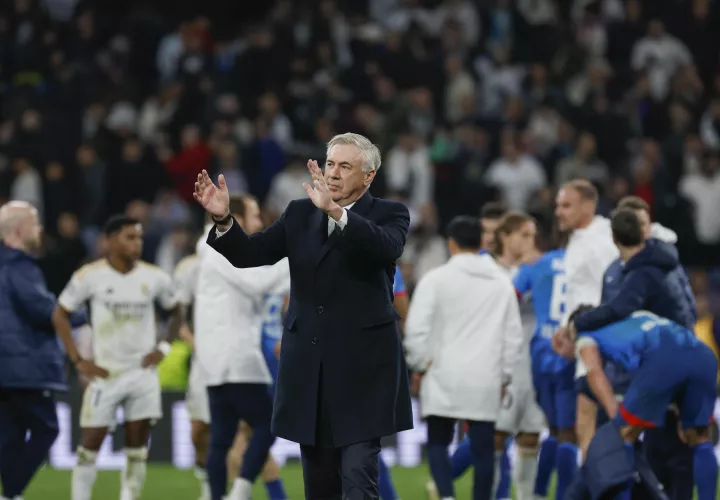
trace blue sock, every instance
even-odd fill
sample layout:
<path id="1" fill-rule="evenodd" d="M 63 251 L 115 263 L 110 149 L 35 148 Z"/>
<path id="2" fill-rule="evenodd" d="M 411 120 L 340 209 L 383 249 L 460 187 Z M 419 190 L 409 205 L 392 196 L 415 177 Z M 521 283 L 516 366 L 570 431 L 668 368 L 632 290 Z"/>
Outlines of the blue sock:
<path id="1" fill-rule="evenodd" d="M 428 446 L 428 458 L 430 470 L 439 494 L 440 498 L 455 497 L 452 474 L 452 467 L 448 453 L 447 445 L 432 444 Z"/>
<path id="2" fill-rule="evenodd" d="M 510 488 L 511 490 L 511 467 L 509 455 L 509 449 L 513 439 L 509 438 L 506 442 L 502 458 L 500 470 L 501 477 L 498 486 L 496 497 L 497 500 L 511 498 Z"/>
<path id="3" fill-rule="evenodd" d="M 555 466 L 557 446 L 556 437 L 550 436 L 543 441 L 540 449 L 538 461 L 538 468 L 534 492 L 535 496 L 546 497 L 552 472 Z"/>
<path id="4" fill-rule="evenodd" d="M 461 476 L 471 467 L 473 458 L 472 455 L 469 438 L 465 437 L 465 439 L 459 444 L 451 458 L 453 479 L 457 479 Z"/>
<path id="5" fill-rule="evenodd" d="M 693 471 L 695 484 L 697 489 L 697 500 L 711 500 L 716 498 L 717 485 L 718 479 L 718 463 L 714 451 L 713 446 L 711 442 L 706 442 L 694 447 Z"/>
<path id="6" fill-rule="evenodd" d="M 268 500 L 287 500 L 287 497 L 282 480 L 279 478 L 272 481 L 266 482 L 265 485 L 268 495 Z"/>
<path id="7" fill-rule="evenodd" d="M 633 486 L 632 482 L 629 482 L 625 490 L 620 493 L 617 497 L 617 500 L 631 500 L 632 496 L 632 486 Z M 625 443 L 625 448 L 627 453 L 630 460 L 631 465 L 634 464 L 635 451 L 633 443 Z"/>
<path id="8" fill-rule="evenodd" d="M 378 482 L 380 498 L 383 500 L 397 500 L 397 495 L 391 477 L 390 472 L 381 455 L 378 456 L 379 474 Z"/>
<path id="9" fill-rule="evenodd" d="M 556 493 L 555 496 L 556 500 L 560 500 L 564 499 L 566 490 L 575 477 L 577 470 L 577 465 L 578 449 L 577 445 L 570 443 L 561 443 L 557 449 L 556 461 L 557 475 Z"/>

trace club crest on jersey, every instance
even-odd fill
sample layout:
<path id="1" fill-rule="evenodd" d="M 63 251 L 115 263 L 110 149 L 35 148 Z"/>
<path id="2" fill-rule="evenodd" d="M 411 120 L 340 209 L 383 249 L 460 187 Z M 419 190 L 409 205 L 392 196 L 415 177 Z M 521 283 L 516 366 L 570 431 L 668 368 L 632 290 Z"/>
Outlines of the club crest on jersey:
<path id="1" fill-rule="evenodd" d="M 140 289 L 141 287 L 141 293 L 145 296 L 149 296 L 150 294 L 150 290 L 148 285 L 144 283 L 142 283 Z"/>

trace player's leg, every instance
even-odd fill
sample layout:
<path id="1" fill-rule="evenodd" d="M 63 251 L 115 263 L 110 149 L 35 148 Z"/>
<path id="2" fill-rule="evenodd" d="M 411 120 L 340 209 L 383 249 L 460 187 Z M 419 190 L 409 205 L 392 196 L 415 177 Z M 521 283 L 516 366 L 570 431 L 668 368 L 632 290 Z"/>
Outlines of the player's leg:
<path id="1" fill-rule="evenodd" d="M 579 447 L 582 453 L 583 459 L 586 457 L 589 444 L 595 432 L 597 423 L 597 414 L 598 408 L 595 402 L 584 393 L 578 393 L 576 397 L 576 413 L 575 430 Z"/>
<path id="2" fill-rule="evenodd" d="M 505 441 L 500 460 L 500 476 L 497 487 L 495 496 L 496 500 L 508 500 L 511 498 L 512 478 L 512 465 L 510 459 L 510 452 L 514 439 L 511 435 Z"/>
<path id="3" fill-rule="evenodd" d="M 510 487 L 509 480 L 506 481 L 507 487 L 500 488 L 503 477 L 503 460 L 506 459 L 506 453 L 508 438 L 517 432 L 520 421 L 520 415 L 519 410 L 520 404 L 516 389 L 511 385 L 502 401 L 498 419 L 495 426 L 495 447 L 494 464 L 493 487 L 493 498 L 500 498 L 501 493 L 509 496 L 502 498 L 509 498 Z M 509 477 L 511 473 L 507 472 L 504 476 Z"/>
<path id="4" fill-rule="evenodd" d="M 209 423 L 199 420 L 191 420 L 191 438 L 195 451 L 195 462 L 194 473 L 196 478 L 200 484 L 201 491 L 200 500 L 210 500 L 210 495 L 209 484 L 207 478 L 206 464 L 209 442 L 210 428 Z"/>
<path id="5" fill-rule="evenodd" d="M 17 484 L 15 471 L 19 463 L 19 459 L 22 455 L 27 430 L 17 409 L 15 398 L 11 391 L 4 389 L 0 389 L 0 482 L 5 498 L 12 498 L 19 494 L 20 489 Z"/>
<path id="6" fill-rule="evenodd" d="M 251 437 L 252 432 L 247 422 L 241 421 L 238 426 L 237 432 L 232 445 L 227 455 L 227 461 L 228 477 L 232 483 L 238 474 L 241 469 L 243 461 L 243 457 L 247 448 L 248 443 Z"/>
<path id="7" fill-rule="evenodd" d="M 494 447 L 494 422 L 480 421 L 478 422 L 470 422 L 468 433 L 472 453 L 474 473 L 473 478 L 473 496 L 474 500 L 479 500 L 490 499 L 492 494 L 494 469 L 493 465 Z"/>
<path id="8" fill-rule="evenodd" d="M 128 374 L 126 381 L 127 395 L 124 401 L 125 429 L 125 444 L 124 451 L 126 458 L 126 464 L 122 474 L 122 487 L 121 500 L 139 500 L 144 486 L 147 470 L 148 443 L 152 424 L 162 417 L 162 403 L 160 382 L 155 369 L 143 369 Z"/>
<path id="9" fill-rule="evenodd" d="M 557 437 L 556 467 L 557 479 L 555 496 L 556 500 L 563 500 L 568 487 L 575 477 L 577 470 L 577 462 L 578 452 L 577 439 L 575 431 L 576 405 L 577 400 L 572 370 L 555 374 L 555 383 L 554 403 L 556 415 Z"/>
<path id="10" fill-rule="evenodd" d="M 430 471 L 438 491 L 440 498 L 445 499 L 454 498 L 454 489 L 452 473 L 452 467 L 448 453 L 448 447 L 453 439 L 456 421 L 450 418 L 434 416 L 429 416 L 426 421 L 427 423 L 427 439 L 428 459 Z"/>
<path id="11" fill-rule="evenodd" d="M 262 476 L 266 489 L 269 500 L 286 500 L 287 496 L 280 473 L 280 467 L 279 465 L 271 454 L 269 454 L 262 471 Z M 380 497 L 384 500 L 386 498 Z"/>
<path id="12" fill-rule="evenodd" d="M 249 498 L 254 481 L 260 474 L 268 458 L 271 447 L 275 439 L 270 429 L 273 402 L 267 390 L 267 386 L 262 384 L 226 384 L 233 395 L 232 400 L 235 406 L 235 412 L 240 415 L 240 419 L 246 421 L 252 429 L 252 435 L 248 442 L 240 471 L 227 500 L 244 500 Z"/>
<path id="13" fill-rule="evenodd" d="M 195 451 L 195 461 L 194 474 L 200 485 L 201 492 L 199 500 L 210 500 L 210 490 L 207 478 L 206 463 L 209 444 L 210 426 L 210 414 L 206 387 L 201 378 L 200 371 L 196 363 L 193 363 L 190 374 L 186 402 L 187 408 L 191 422 L 191 437 Z"/>
<path id="14" fill-rule="evenodd" d="M 77 450 L 77 465 L 73 468 L 72 477 L 71 496 L 72 500 L 91 500 L 93 487 L 97 476 L 96 461 L 99 450 L 109 430 L 115 428 L 115 413 L 118 403 L 125 396 L 117 382 L 123 378 L 119 378 L 112 381 L 95 379 L 87 386 L 84 392 L 80 418 L 81 435 L 80 444 Z"/>
<path id="15" fill-rule="evenodd" d="M 463 475 L 472 465 L 472 455 L 469 438 L 467 436 L 459 443 L 451 458 L 453 479 L 457 479 Z M 466 434 L 469 429 L 466 429 Z"/>
<path id="16" fill-rule="evenodd" d="M 122 475 L 121 500 L 140 500 L 147 473 L 147 467 L 148 445 L 152 423 L 150 419 L 126 421 L 124 428 L 124 451 L 126 459 L 126 463 Z"/>
<path id="17" fill-rule="evenodd" d="M 517 455 L 515 465 L 513 469 L 515 488 L 518 500 L 533 500 L 538 467 L 539 441 L 540 434 L 545 427 L 545 416 L 536 401 L 535 391 L 531 388 L 527 388 L 524 393 L 520 394 L 520 402 L 522 406 L 522 412 L 519 427 L 520 432 L 516 436 L 515 440 L 517 449 Z"/>
<path id="18" fill-rule="evenodd" d="M 677 409 L 677 407 L 667 411 L 665 425 L 659 428 L 649 429 L 644 433 L 643 440 L 641 445 L 649 465 L 657 478 L 663 486 L 665 492 L 671 500 L 679 500 L 693 497 L 694 488 L 693 475 L 693 449 L 685 443 Z"/>
<path id="19" fill-rule="evenodd" d="M 538 499 L 546 498 L 552 473 L 555 468 L 557 445 L 557 417 L 555 399 L 555 386 L 552 374 L 534 373 L 533 377 L 536 393 L 537 401 L 542 410 L 549 428 L 549 436 L 541 443 L 538 461 L 538 470 L 534 490 L 534 496 Z"/>
<path id="20" fill-rule="evenodd" d="M 710 500 L 716 497 L 718 478 L 718 463 L 713 448 L 710 429 L 715 403 L 717 387 L 716 383 L 717 369 L 717 361 L 711 350 L 703 344 L 692 350 L 696 353 L 688 359 L 691 374 L 683 388 L 680 405 L 680 417 L 686 441 L 693 449 L 693 472 L 697 493 L 697 500 Z"/>

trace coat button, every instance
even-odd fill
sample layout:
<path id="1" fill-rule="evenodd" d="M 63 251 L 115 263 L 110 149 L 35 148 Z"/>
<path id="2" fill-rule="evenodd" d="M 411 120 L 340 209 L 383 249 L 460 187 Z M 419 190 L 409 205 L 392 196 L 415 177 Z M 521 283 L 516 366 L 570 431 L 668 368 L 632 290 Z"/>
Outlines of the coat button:
<path id="1" fill-rule="evenodd" d="M 314 346 L 315 345 L 318 343 L 318 339 L 317 338 L 313 338 L 311 342 Z"/>
<path id="2" fill-rule="evenodd" d="M 324 310 L 323 306 L 318 306 L 317 305 L 316 310 L 318 314 L 323 314 Z"/>

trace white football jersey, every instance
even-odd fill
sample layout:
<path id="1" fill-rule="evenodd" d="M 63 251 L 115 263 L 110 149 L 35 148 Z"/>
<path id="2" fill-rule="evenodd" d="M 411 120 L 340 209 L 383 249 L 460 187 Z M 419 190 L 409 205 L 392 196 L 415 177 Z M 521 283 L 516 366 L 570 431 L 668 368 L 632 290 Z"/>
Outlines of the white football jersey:
<path id="1" fill-rule="evenodd" d="M 199 259 L 195 253 L 182 259 L 176 266 L 174 273 L 175 290 L 178 295 L 178 302 L 184 305 L 189 305 L 193 302 L 197 287 L 199 270 Z"/>
<path id="2" fill-rule="evenodd" d="M 531 363 L 529 345 L 531 338 L 535 328 L 535 318 L 532 309 L 532 304 L 525 298 L 521 298 L 519 304 L 522 325 L 524 334 L 523 341 L 521 348 L 521 354 L 513 374 L 513 383 L 524 388 L 531 384 Z M 506 273 L 511 282 L 519 271 L 519 266 L 514 266 L 507 268 L 498 263 L 499 267 L 506 272 Z"/>
<path id="3" fill-rule="evenodd" d="M 140 367 L 143 358 L 155 349 L 157 342 L 157 324 L 155 310 L 156 301 L 163 309 L 169 310 L 175 307 L 177 300 L 171 277 L 162 269 L 144 262 L 138 262 L 130 272 L 123 274 L 111 267 L 107 260 L 103 259 L 86 265 L 76 271 L 58 299 L 59 304 L 67 311 L 73 311 L 88 301 L 91 311 L 90 322 L 93 329 L 93 342 L 94 362 L 114 375 Z"/>

